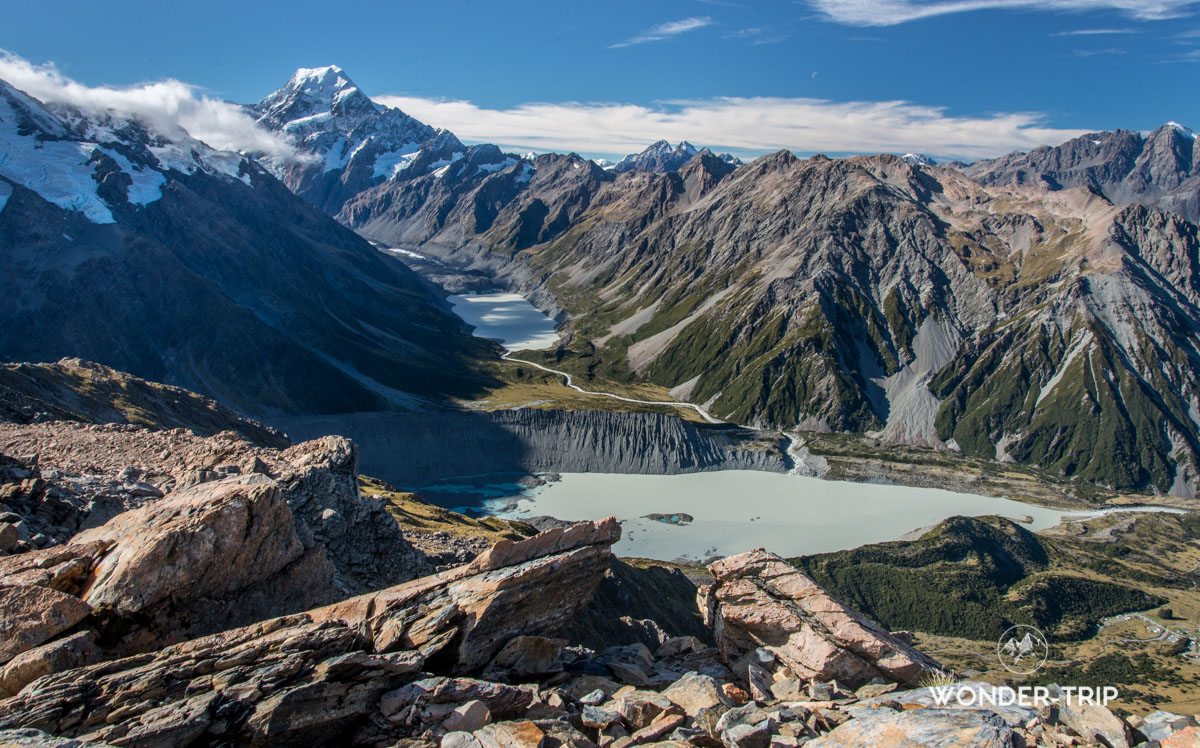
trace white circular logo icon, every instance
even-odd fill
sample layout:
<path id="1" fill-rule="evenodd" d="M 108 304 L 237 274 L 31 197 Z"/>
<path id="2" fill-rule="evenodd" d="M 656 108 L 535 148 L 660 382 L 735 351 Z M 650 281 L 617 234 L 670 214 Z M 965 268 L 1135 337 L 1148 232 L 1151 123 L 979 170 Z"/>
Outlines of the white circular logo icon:
<path id="1" fill-rule="evenodd" d="M 1035 627 L 1024 625 L 1016 625 L 1005 631 L 998 640 L 997 652 L 1001 665 L 1011 672 L 1021 675 L 1033 675 L 1046 663 L 1049 653 L 1049 646 L 1043 633 Z"/>

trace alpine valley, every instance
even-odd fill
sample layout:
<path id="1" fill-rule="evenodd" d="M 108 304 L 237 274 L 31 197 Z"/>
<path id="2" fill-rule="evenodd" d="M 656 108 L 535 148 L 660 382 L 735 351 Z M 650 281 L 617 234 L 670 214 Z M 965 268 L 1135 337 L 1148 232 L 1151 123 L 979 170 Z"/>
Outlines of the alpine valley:
<path id="1" fill-rule="evenodd" d="M 518 154 L 471 142 L 372 99 L 339 67 L 300 68 L 281 88 L 235 111 L 293 151 L 218 150 L 180 129 L 66 100 L 40 100 L 0 80 L 0 700 L 0 744 L 43 748 L 352 745 L 400 748 L 755 748 L 863 746 L 1185 746 L 1200 740 L 1200 585 L 1200 150 L 1195 133 L 1174 121 L 1148 133 L 1117 130 L 969 164 L 914 154 L 800 157 L 787 149 L 743 161 L 724 147 L 661 140 L 611 163 L 558 152 Z M 1057 695 L 1078 685 L 1121 687 L 1119 703 L 988 706 L 982 694 L 998 687 L 1037 686 Z M 1014 669 L 999 646 L 1013 626 L 1035 627 L 1046 654 L 1032 672 Z M 784 548 L 794 525 L 829 545 Z M 975 694 L 971 704 L 939 702 L 944 688 Z"/>

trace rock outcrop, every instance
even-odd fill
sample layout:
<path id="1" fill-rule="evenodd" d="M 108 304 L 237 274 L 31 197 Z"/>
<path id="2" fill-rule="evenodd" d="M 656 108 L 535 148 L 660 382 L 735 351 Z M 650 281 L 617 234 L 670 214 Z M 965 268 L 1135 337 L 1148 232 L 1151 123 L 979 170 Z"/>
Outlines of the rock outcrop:
<path id="1" fill-rule="evenodd" d="M 841 603 L 809 578 L 777 556 L 760 549 L 718 561 L 708 567 L 716 583 L 701 590 L 701 609 L 705 611 L 722 655 L 738 674 L 747 669 L 752 688 L 756 669 L 768 675 L 782 670 L 798 680 L 836 681 L 856 688 L 878 678 L 914 686 L 922 676 L 941 670 L 938 663 Z"/>
<path id="2" fill-rule="evenodd" d="M 999 716 L 986 711 L 936 708 L 899 712 L 884 707 L 857 713 L 854 718 L 808 744 L 813 748 L 858 748 L 862 746 L 877 748 L 904 748 L 908 746 L 958 746 L 976 748 L 1013 748 L 1017 745 L 1015 733 Z"/>
<path id="3" fill-rule="evenodd" d="M 867 662 L 875 672 L 909 675 L 904 658 L 926 667 L 931 661 L 863 621 L 767 553 L 755 552 L 714 564 L 718 651 L 691 637 L 671 637 L 652 650 L 641 644 L 592 650 L 552 638 L 593 593 L 609 565 L 619 526 L 613 519 L 550 530 L 520 542 L 502 541 L 467 565 L 339 603 L 168 646 L 158 651 L 87 665 L 88 637 L 75 634 L 56 640 L 79 664 L 67 670 L 36 672 L 0 705 L 0 741 L 33 748 L 86 748 L 90 745 L 165 748 L 184 745 L 305 746 L 333 744 L 413 748 L 625 748 L 762 748 L 938 745 L 950 748 L 1113 745 L 1114 737 L 1133 743 L 1150 734 L 1164 745 L 1184 744 L 1195 734 L 1195 720 L 1165 713 L 1127 721 L 1098 705 L 1074 708 L 983 707 L 982 691 L 998 687 L 976 682 L 902 692 L 880 678 L 852 693 L 846 687 Z M 735 627 L 759 644 L 729 670 L 719 661 L 742 650 L 729 644 Z M 839 680 L 797 679 L 816 654 L 823 657 Z M 771 645 L 767 631 L 782 633 L 783 645 Z M 973 692 L 970 699 L 945 698 L 955 690 Z M 52 565 L 37 572 L 52 578 L 58 571 Z M 0 673 L 2 681 L 22 654 Z"/>
<path id="4" fill-rule="evenodd" d="M 351 731 L 366 743 L 390 743 L 427 727 L 415 714 L 431 704 L 483 699 L 492 714 L 503 716 L 523 709 L 533 697 L 511 687 L 455 680 L 413 682 L 421 669 L 451 675 L 478 671 L 517 635 L 543 635 L 555 633 L 588 599 L 608 566 L 611 546 L 620 536 L 619 525 L 611 519 L 547 532 L 521 542 L 501 542 L 468 565 L 298 615 L 286 616 L 170 646 L 164 649 L 38 678 L 0 706 L 0 728 L 37 728 L 57 735 L 131 746 L 187 745 L 206 738 L 254 744 L 316 744 Z"/>
<path id="5" fill-rule="evenodd" d="M 363 497 L 358 488 L 358 452 L 352 441 L 339 437 L 325 437 L 283 449 L 257 446 L 228 431 L 206 438 L 184 429 L 154 430 L 123 424 L 88 424 L 66 421 L 25 424 L 0 423 L 0 513 L 10 513 L 15 519 L 21 551 L 45 547 L 77 537 L 78 531 L 96 528 L 125 511 L 156 505 L 181 492 L 213 481 L 236 478 L 244 485 L 275 485 L 280 499 L 278 521 L 290 527 L 295 517 L 295 535 L 306 554 L 320 545 L 334 569 L 325 602 L 396 584 L 434 571 L 423 555 L 412 548 L 386 510 L 385 501 Z M 203 495 L 184 500 L 201 506 L 208 500 Z M 123 535 L 131 541 L 138 531 L 133 527 Z M 311 581 L 318 588 L 324 578 L 319 573 Z"/>

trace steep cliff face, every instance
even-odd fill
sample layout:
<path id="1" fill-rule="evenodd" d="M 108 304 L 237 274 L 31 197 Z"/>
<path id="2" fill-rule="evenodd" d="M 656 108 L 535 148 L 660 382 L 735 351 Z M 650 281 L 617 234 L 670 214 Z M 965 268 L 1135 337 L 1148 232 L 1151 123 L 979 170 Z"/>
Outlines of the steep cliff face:
<path id="1" fill-rule="evenodd" d="M 488 473 L 557 471 L 667 474 L 722 469 L 751 469 L 783 472 L 790 466 L 780 434 L 726 426 L 707 426 L 657 414 L 522 409 L 488 412 L 360 413 L 288 420 L 279 423 L 295 438 L 328 433 L 347 434 L 361 449 L 363 471 L 397 485 L 412 486 L 447 477 Z"/>

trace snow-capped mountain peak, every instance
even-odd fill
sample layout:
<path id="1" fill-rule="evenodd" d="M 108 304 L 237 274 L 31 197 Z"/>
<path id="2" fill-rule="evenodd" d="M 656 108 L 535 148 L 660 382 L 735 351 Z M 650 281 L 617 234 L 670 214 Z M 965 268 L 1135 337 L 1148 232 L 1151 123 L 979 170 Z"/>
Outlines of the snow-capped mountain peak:
<path id="1" fill-rule="evenodd" d="M 400 110 L 374 103 L 339 66 L 298 69 L 284 86 L 249 108 L 262 127 L 291 136 L 299 148 L 315 157 L 306 163 L 298 164 L 263 158 L 265 166 L 302 197 L 334 214 L 347 199 L 384 180 L 421 175 L 461 158 L 468 149 L 451 132 L 430 127 Z"/>
<path id="2" fill-rule="evenodd" d="M 375 103 L 337 66 L 318 68 L 302 68 L 296 71 L 284 87 L 269 95 L 252 108 L 261 125 L 273 130 L 291 133 L 303 141 L 315 131 L 323 131 L 332 127 L 343 134 L 350 133 L 362 120 L 382 114 L 386 108 Z"/>
<path id="3" fill-rule="evenodd" d="M 1170 121 L 1165 124 L 1165 127 L 1169 127 L 1174 129 L 1181 134 L 1194 140 L 1198 138 L 1198 134 L 1186 126 L 1174 121 Z"/>
<path id="4" fill-rule="evenodd" d="M 901 156 L 902 160 L 911 165 L 932 166 L 936 165 L 938 163 L 932 158 L 924 154 L 912 153 L 906 153 Z"/>
<path id="5" fill-rule="evenodd" d="M 676 171 L 698 154 L 709 149 L 700 150 L 688 141 L 682 141 L 676 146 L 672 146 L 668 140 L 658 140 L 639 153 L 628 155 L 611 168 L 618 172 L 622 172 L 634 170 L 656 172 L 665 172 Z M 742 161 L 729 154 L 721 154 L 716 157 L 734 166 L 741 165 Z"/>

